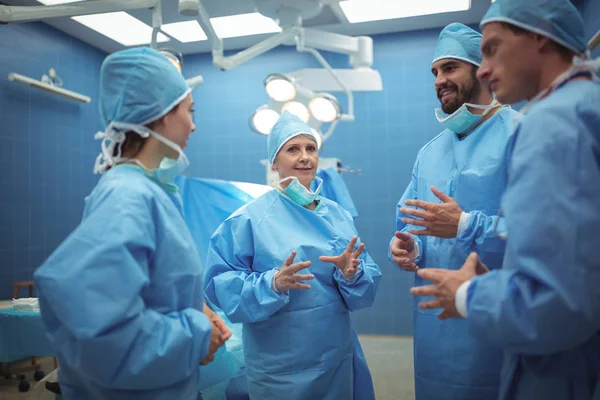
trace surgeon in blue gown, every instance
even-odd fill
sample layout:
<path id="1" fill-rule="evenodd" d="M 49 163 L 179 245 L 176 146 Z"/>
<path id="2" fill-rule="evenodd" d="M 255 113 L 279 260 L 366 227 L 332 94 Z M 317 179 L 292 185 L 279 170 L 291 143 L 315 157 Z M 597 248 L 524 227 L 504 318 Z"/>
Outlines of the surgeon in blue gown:
<path id="1" fill-rule="evenodd" d="M 374 399 L 371 377 L 350 318 L 350 312 L 373 305 L 381 271 L 359 243 L 352 216 L 336 203 L 319 196 L 319 190 L 310 191 L 311 183 L 315 178 L 318 162 L 316 139 L 308 125 L 292 114 L 284 111 L 268 137 L 268 157 L 281 179 L 274 190 L 254 200 L 237 211 L 222 224 L 211 239 L 206 265 L 205 286 L 207 298 L 224 312 L 231 322 L 243 322 L 243 344 L 250 399 L 307 400 Z"/>
<path id="2" fill-rule="evenodd" d="M 149 48 L 137 48 L 117 52 L 107 57 L 101 66 L 100 89 L 100 114 L 106 129 L 96 136 L 102 140 L 102 152 L 97 158 L 95 172 L 104 174 L 85 202 L 84 216 L 81 223 L 34 274 L 40 301 L 41 315 L 49 337 L 58 354 L 60 369 L 59 380 L 63 399 L 87 399 L 128 400 L 143 399 L 186 400 L 197 399 L 199 392 L 199 365 L 208 363 L 230 334 L 221 319 L 203 304 L 202 266 L 193 240 L 183 218 L 181 198 L 171 180 L 187 168 L 187 158 L 182 151 L 195 127 L 192 117 L 193 105 L 190 89 L 180 72 L 161 54 Z"/>
<path id="3" fill-rule="evenodd" d="M 513 131 L 513 122 L 516 112 L 509 107 L 499 105 L 493 98 L 488 88 L 480 84 L 476 76 L 482 58 L 480 50 L 481 34 L 463 24 L 453 23 L 441 30 L 430 69 L 435 77 L 434 87 L 441 105 L 436 111 L 437 120 L 446 128 L 419 151 L 410 182 L 398 204 L 397 213 L 397 232 L 390 245 L 390 259 L 400 267 L 410 272 L 428 268 L 459 269 L 470 251 L 477 250 L 490 268 L 500 268 L 505 248 L 504 242 L 493 233 L 506 180 L 505 150 Z M 414 356 L 415 392 L 417 400 L 493 400 L 497 399 L 502 355 L 500 349 L 480 341 L 469 332 L 467 324 L 461 320 L 439 322 L 436 311 L 418 309 L 416 300 L 414 306 Z M 421 285 L 425 282 L 417 275 L 414 284 Z"/>
<path id="4" fill-rule="evenodd" d="M 600 400 L 600 81 L 598 74 L 600 59 L 588 60 L 582 18 L 569 0 L 496 0 L 482 20 L 482 52 L 484 57 L 479 73 L 482 80 L 491 86 L 500 101 L 511 103 L 527 100 L 509 147 L 508 183 L 502 202 L 505 223 L 498 225 L 497 232 L 507 243 L 505 258 L 501 269 L 483 273 L 476 254 L 472 254 L 459 271 L 427 270 L 418 271 L 422 278 L 433 281 L 435 285 L 411 289 L 415 295 L 433 295 L 437 299 L 421 304 L 423 310 L 443 309 L 440 319 L 466 317 L 463 321 L 477 340 L 504 348 L 504 356 L 500 396 L 501 400 Z"/>

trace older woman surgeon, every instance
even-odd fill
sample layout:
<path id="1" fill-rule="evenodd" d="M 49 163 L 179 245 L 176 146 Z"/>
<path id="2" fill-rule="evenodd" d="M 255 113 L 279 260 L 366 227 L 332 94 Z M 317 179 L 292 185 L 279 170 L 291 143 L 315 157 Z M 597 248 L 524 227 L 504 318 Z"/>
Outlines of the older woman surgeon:
<path id="1" fill-rule="evenodd" d="M 374 399 L 370 374 L 350 318 L 350 311 L 372 306 L 381 274 L 380 269 L 364 250 L 364 243 L 357 246 L 358 238 L 351 216 L 336 203 L 319 196 L 319 187 L 313 193 L 310 188 L 317 171 L 318 155 L 316 138 L 307 124 L 292 114 L 284 112 L 271 131 L 267 143 L 269 160 L 281 178 L 276 190 L 269 192 L 236 211 L 218 229 L 212 237 L 208 253 L 205 277 L 206 297 L 224 312 L 231 322 L 243 322 L 243 341 L 250 398 L 254 400 L 323 400 Z"/>
<path id="2" fill-rule="evenodd" d="M 59 382 L 64 399 L 138 399 L 193 400 L 199 396 L 199 364 L 210 362 L 215 352 L 230 335 L 222 320 L 204 306 L 201 262 L 191 235 L 183 218 L 181 198 L 171 180 L 185 169 L 188 163 L 183 149 L 195 127 L 192 117 L 193 102 L 191 91 L 182 75 L 165 56 L 150 48 L 136 48 L 112 53 L 102 64 L 100 83 L 100 112 L 105 131 L 96 136 L 104 141 L 94 172 L 104 173 L 85 202 L 84 215 L 80 224 L 37 271 L 34 276 L 40 299 L 41 315 L 49 337 L 58 354 L 60 366 Z"/>

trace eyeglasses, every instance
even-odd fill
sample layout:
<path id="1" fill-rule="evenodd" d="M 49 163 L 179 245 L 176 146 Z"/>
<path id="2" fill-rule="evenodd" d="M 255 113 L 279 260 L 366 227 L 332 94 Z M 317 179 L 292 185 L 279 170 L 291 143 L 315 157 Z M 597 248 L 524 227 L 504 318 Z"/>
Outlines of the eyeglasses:
<path id="1" fill-rule="evenodd" d="M 494 235 L 498 237 L 503 240 L 507 240 L 508 233 L 506 229 L 506 227 L 503 216 L 503 210 L 499 209 L 497 216 L 497 219 L 494 225 Z"/>

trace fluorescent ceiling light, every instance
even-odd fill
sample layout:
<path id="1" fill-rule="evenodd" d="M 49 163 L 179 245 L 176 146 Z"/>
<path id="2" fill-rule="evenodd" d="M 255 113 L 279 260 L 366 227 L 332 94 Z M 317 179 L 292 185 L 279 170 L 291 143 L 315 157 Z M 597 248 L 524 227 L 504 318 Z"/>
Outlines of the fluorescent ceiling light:
<path id="1" fill-rule="evenodd" d="M 43 4 L 44 5 L 54 5 L 70 3 L 79 2 L 83 0 L 37 0 L 38 2 Z"/>
<path id="2" fill-rule="evenodd" d="M 192 21 L 187 21 L 162 25 L 161 29 L 179 41 L 183 43 L 202 41 L 207 40 L 207 36 L 200 26 L 196 20 L 190 20 Z"/>
<path id="3" fill-rule="evenodd" d="M 273 19 L 266 17 L 259 13 L 250 13 L 221 17 L 211 18 L 210 21 L 216 33 L 219 38 L 227 38 L 245 36 L 268 33 L 280 32 L 281 28 L 277 25 Z"/>
<path id="4" fill-rule="evenodd" d="M 124 11 L 117 12 L 71 17 L 76 21 L 96 31 L 125 46 L 145 45 L 151 42 L 152 32 L 152 28 Z M 158 42 L 166 42 L 170 40 L 164 35 L 159 33 L 157 38 Z"/>
<path id="5" fill-rule="evenodd" d="M 339 3 L 346 17 L 350 23 L 354 23 L 401 18 L 442 13 L 470 10 L 471 0 L 426 0 L 410 1 L 388 0 L 346 0 Z"/>

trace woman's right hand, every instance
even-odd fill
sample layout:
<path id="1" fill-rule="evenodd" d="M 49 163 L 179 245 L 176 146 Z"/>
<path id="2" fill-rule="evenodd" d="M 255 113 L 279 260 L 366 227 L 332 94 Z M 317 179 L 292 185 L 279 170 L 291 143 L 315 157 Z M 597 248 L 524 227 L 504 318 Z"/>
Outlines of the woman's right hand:
<path id="1" fill-rule="evenodd" d="M 224 344 L 225 340 L 224 340 L 220 329 L 213 323 L 212 328 L 211 336 L 209 346 L 209 354 L 201 361 L 200 365 L 206 365 L 214 360 L 214 356 L 217 350 Z"/>
<path id="2" fill-rule="evenodd" d="M 274 276 L 274 287 L 279 292 L 284 292 L 290 289 L 299 289 L 306 290 L 310 288 L 311 285 L 299 283 L 299 281 L 305 281 L 314 279 L 314 274 L 297 274 L 297 272 L 306 268 L 311 265 L 310 261 L 294 263 L 294 259 L 297 251 L 292 251 L 292 252 L 283 265 L 280 270 L 277 271 Z"/>

